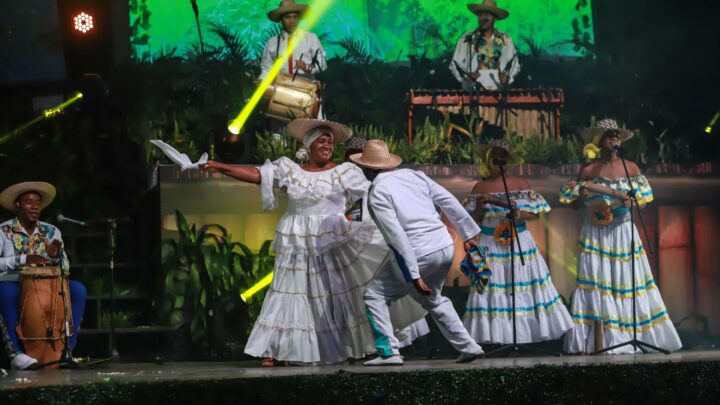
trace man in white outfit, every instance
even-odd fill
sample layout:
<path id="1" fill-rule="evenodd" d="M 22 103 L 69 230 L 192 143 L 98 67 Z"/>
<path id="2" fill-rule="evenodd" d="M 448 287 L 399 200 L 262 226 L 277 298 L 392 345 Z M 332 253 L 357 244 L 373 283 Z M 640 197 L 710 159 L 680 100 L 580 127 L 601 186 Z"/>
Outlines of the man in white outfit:
<path id="1" fill-rule="evenodd" d="M 474 239 L 480 232 L 479 227 L 454 196 L 421 172 L 407 169 L 395 169 L 403 161 L 400 157 L 389 153 L 387 145 L 381 140 L 369 140 L 362 153 L 351 155 L 349 159 L 362 168 L 372 184 L 368 196 L 368 206 L 370 213 L 396 258 L 402 273 L 393 271 L 394 267 L 385 268 L 370 284 L 364 295 L 367 313 L 375 338 L 375 344 L 380 356 L 363 364 L 368 366 L 391 365 L 403 365 L 403 360 L 399 353 L 399 344 L 393 333 L 388 307 L 394 301 L 409 294 L 428 311 L 444 336 L 461 355 L 456 362 L 463 363 L 472 361 L 484 354 L 481 347 L 473 340 L 463 325 L 450 300 L 440 294 L 444 281 L 452 264 L 454 255 L 454 243 L 438 212 L 438 208 L 450 219 L 465 242 L 465 250 L 476 244 Z"/>
<path id="2" fill-rule="evenodd" d="M 316 74 L 326 69 L 326 54 L 317 35 L 311 32 L 306 32 L 298 28 L 301 16 L 308 8 L 308 4 L 299 4 L 292 0 L 283 0 L 278 7 L 267 14 L 270 21 L 282 23 L 282 30 L 279 35 L 269 38 L 265 46 L 261 62 L 261 72 L 260 79 L 264 79 L 271 69 L 275 61 L 286 52 L 289 41 L 292 36 L 302 35 L 302 40 L 298 42 L 292 54 L 288 59 L 287 63 L 282 66 L 280 72 L 289 75 L 296 74 L 313 79 Z"/>

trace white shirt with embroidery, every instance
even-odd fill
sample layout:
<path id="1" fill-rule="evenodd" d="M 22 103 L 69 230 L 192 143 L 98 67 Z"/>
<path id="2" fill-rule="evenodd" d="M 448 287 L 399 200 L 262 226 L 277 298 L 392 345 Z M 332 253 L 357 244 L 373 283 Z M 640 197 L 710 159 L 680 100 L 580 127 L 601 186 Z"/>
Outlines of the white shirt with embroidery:
<path id="1" fill-rule="evenodd" d="M 500 71 L 508 73 L 508 84 L 512 83 L 520 70 L 516 49 L 512 40 L 507 34 L 495 30 L 489 43 L 483 38 L 478 29 L 467 32 L 461 36 L 457 43 L 453 58 L 450 64 L 450 70 L 465 90 L 470 90 L 472 86 L 472 81 L 461 73 L 457 65 L 468 74 L 474 72 L 478 74 L 477 82 L 481 84 L 481 89 L 496 90 L 501 86 L 500 79 Z"/>

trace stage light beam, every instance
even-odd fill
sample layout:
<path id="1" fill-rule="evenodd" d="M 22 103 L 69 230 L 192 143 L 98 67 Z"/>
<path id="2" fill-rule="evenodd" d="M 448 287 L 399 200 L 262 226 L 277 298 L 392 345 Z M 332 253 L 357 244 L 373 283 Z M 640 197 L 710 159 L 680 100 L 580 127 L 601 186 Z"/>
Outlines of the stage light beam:
<path id="1" fill-rule="evenodd" d="M 233 119 L 227 129 L 234 135 L 239 135 L 243 127 L 250 115 L 261 99 L 268 87 L 275 79 L 279 73 L 283 65 L 286 64 L 289 56 L 295 48 L 297 43 L 304 37 L 304 33 L 312 30 L 322 15 L 326 13 L 335 0 L 314 0 L 310 5 L 301 23 L 302 30 L 300 35 L 292 36 L 289 42 L 286 50 L 275 62 L 265 78 L 262 81 L 249 100 L 245 105 L 237 117 Z"/>
<path id="2" fill-rule="evenodd" d="M 270 284 L 273 278 L 273 272 L 271 272 L 267 275 L 257 283 L 244 292 L 240 294 L 241 299 L 245 302 L 247 302 L 249 298 Z"/>
<path id="3" fill-rule="evenodd" d="M 711 134 L 713 130 L 713 128 L 716 122 L 720 116 L 720 111 L 718 111 L 713 117 L 708 125 L 706 126 L 705 131 L 706 133 Z"/>
<path id="4" fill-rule="evenodd" d="M 80 100 L 83 96 L 82 92 L 77 92 L 74 96 L 59 105 L 55 107 L 43 110 L 42 114 L 30 121 L 24 124 L 10 132 L 0 137 L 0 145 L 5 143 L 15 136 L 23 132 L 37 123 L 43 120 L 43 119 L 52 118 L 60 114 L 69 106 Z"/>

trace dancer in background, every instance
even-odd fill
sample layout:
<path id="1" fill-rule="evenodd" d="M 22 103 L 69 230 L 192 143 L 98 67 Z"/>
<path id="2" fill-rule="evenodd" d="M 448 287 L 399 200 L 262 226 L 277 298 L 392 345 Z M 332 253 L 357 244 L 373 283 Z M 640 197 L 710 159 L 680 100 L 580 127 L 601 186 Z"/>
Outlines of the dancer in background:
<path id="1" fill-rule="evenodd" d="M 602 342 L 603 347 L 610 347 L 630 340 L 633 335 L 633 288 L 637 297 L 637 336 L 640 341 L 671 351 L 679 350 L 682 346 L 653 277 L 647 257 L 635 224 L 631 222 L 629 191 L 634 193 L 641 208 L 654 200 L 649 182 L 634 162 L 626 161 L 630 177 L 629 184 L 622 161 L 616 153 L 620 144 L 633 136 L 632 132 L 619 128 L 615 120 L 603 119 L 594 127 L 585 129 L 581 134 L 586 143 L 585 152 L 592 160 L 580 170 L 578 177 L 561 187 L 560 202 L 583 208 L 583 224 L 578 245 L 577 288 L 572 296 L 571 313 L 575 327 L 566 336 L 564 350 L 570 353 L 591 353 L 601 349 L 594 342 Z M 609 352 L 613 354 L 635 352 L 633 345 L 627 345 Z M 632 285 L 632 257 L 635 261 L 635 286 Z M 636 244 L 630 247 L 632 236 Z"/>
<path id="2" fill-rule="evenodd" d="M 463 319 L 464 324 L 477 343 L 513 343 L 513 335 L 511 283 L 512 272 L 515 272 L 516 343 L 527 343 L 558 339 L 572 327 L 572 321 L 561 297 L 554 286 L 547 266 L 526 226 L 526 221 L 538 219 L 539 215 L 550 211 L 550 207 L 542 196 L 533 190 L 525 179 L 517 177 L 507 177 L 507 184 L 517 224 L 519 240 L 525 264 L 521 263 L 519 253 L 515 249 L 514 270 L 510 265 L 511 248 L 514 242 L 509 221 L 505 215 L 509 212 L 500 168 L 496 163 L 499 159 L 509 165 L 518 164 L 522 161 L 512 153 L 505 139 L 492 141 L 484 145 L 475 145 L 474 151 L 481 159 L 480 170 L 483 180 L 476 183 L 469 199 L 473 217 L 481 227 L 480 246 L 487 246 L 486 259 L 492 271 L 491 279 L 483 292 L 471 290 Z"/>

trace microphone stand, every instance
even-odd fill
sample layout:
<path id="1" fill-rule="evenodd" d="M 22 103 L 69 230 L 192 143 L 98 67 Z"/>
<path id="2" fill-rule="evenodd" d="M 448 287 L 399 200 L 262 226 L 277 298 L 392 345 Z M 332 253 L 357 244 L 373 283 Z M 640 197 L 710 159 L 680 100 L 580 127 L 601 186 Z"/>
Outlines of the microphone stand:
<path id="1" fill-rule="evenodd" d="M 497 126 L 501 116 L 502 118 L 502 127 L 506 127 L 508 119 L 507 118 L 507 113 L 509 112 L 516 116 L 518 114 L 512 109 L 507 106 L 507 92 L 509 85 L 506 83 L 502 83 L 501 77 L 497 77 L 500 79 L 500 96 L 498 99 L 498 108 L 495 121 L 495 125 Z M 511 68 L 514 64 L 517 59 L 517 54 L 516 52 L 512 59 L 508 63 L 503 71 L 498 70 L 499 74 L 504 74 L 507 79 L 509 84 L 509 75 Z"/>
<path id="2" fill-rule="evenodd" d="M 634 187 L 624 157 L 616 147 L 615 152 L 621 160 L 630 190 L 628 194 L 630 198 L 631 205 L 630 209 L 631 235 L 631 244 L 630 248 L 631 262 L 631 270 L 632 274 L 631 278 L 632 292 L 632 316 L 633 338 L 627 341 L 597 351 L 591 353 L 595 355 L 607 352 L 631 344 L 636 351 L 639 347 L 643 353 L 648 353 L 647 349 L 654 350 L 669 355 L 670 351 L 651 345 L 645 342 L 640 341 L 637 336 L 637 290 L 636 279 L 635 238 L 634 219 L 636 210 L 646 237 L 648 244 L 649 251 L 654 254 L 654 250 L 650 241 L 644 221 L 637 202 L 636 195 L 637 190 Z"/>
<path id="3" fill-rule="evenodd" d="M 113 218 L 108 219 L 109 253 L 110 286 L 110 333 L 109 337 L 110 341 L 110 353 L 111 359 L 116 360 L 119 358 L 119 354 L 116 348 L 114 321 L 115 313 L 114 281 L 114 260 L 116 245 L 116 238 L 117 220 Z"/>
<path id="4" fill-rule="evenodd" d="M 505 166 L 506 162 L 498 159 L 497 164 L 499 166 L 504 188 L 505 196 L 509 211 L 506 216 L 510 223 L 511 227 L 510 257 L 511 271 L 510 270 L 511 279 L 512 315 L 512 331 L 513 339 L 511 344 L 507 344 L 487 353 L 487 356 L 507 356 L 514 352 L 520 352 L 524 351 L 532 353 L 543 354 L 547 354 L 562 357 L 561 353 L 549 351 L 529 346 L 526 344 L 519 344 L 517 341 L 516 302 L 515 279 L 515 247 L 517 244 L 518 255 L 520 259 L 521 266 L 525 266 L 525 261 L 517 230 L 516 217 L 511 200 L 507 183 Z"/>

